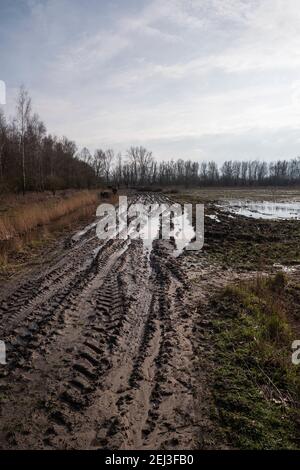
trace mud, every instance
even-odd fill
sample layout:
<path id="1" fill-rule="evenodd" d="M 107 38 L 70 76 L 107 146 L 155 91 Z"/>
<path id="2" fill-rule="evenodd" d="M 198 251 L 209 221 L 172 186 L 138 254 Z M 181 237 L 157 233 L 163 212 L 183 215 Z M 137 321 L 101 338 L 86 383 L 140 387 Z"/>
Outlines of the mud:
<path id="1" fill-rule="evenodd" d="M 7 344 L 7 366 L 0 366 L 1 425 L 0 444 L 2 449 L 191 449 L 201 447 L 197 386 L 198 372 L 194 359 L 193 330 L 196 312 L 191 301 L 190 292 L 192 285 L 186 271 L 189 267 L 182 261 L 184 256 L 174 257 L 174 244 L 160 240 L 154 241 L 151 253 L 146 253 L 141 240 L 112 240 L 100 242 L 95 235 L 95 227 L 92 225 L 78 236 L 70 235 L 70 243 L 66 243 L 64 253 L 38 271 L 29 274 L 16 286 L 12 286 L 0 295 L 0 338 Z"/>

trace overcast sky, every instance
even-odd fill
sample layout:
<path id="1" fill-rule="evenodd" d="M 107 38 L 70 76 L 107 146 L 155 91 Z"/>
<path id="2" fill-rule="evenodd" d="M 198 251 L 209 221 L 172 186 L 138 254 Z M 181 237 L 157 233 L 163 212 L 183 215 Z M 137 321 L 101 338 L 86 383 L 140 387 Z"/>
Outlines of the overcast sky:
<path id="1" fill-rule="evenodd" d="M 86 146 L 93 150 L 98 147 L 111 147 L 124 152 L 129 145 L 146 145 L 158 159 L 174 157 L 217 160 L 253 158 L 270 159 L 300 155 L 300 0 L 0 0 L 0 78 L 6 82 L 7 92 L 6 113 L 12 114 L 17 87 L 22 83 L 28 88 L 33 99 L 33 106 L 45 122 L 49 131 L 75 139 L 79 147 Z"/>

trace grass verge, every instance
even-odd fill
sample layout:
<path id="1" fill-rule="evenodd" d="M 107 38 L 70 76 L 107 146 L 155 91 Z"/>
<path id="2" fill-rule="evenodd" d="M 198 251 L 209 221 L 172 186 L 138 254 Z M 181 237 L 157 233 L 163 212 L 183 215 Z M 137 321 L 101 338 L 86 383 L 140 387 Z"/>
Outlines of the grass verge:
<path id="1" fill-rule="evenodd" d="M 84 206 L 96 203 L 97 199 L 97 193 L 93 191 L 83 191 L 62 199 L 48 199 L 45 201 L 29 204 L 22 207 L 17 206 L 17 207 L 0 216 L 0 241 L 10 240 L 23 235 L 33 230 L 38 226 L 45 225 Z"/>
<path id="2" fill-rule="evenodd" d="M 219 422 L 225 439 L 231 446 L 242 449 L 292 449 L 299 448 L 299 419 L 300 373 L 299 366 L 293 365 L 291 359 L 291 346 L 300 318 L 299 286 L 288 282 L 281 272 L 274 277 L 259 277 L 252 282 L 241 283 L 237 286 L 227 287 L 212 303 L 211 307 L 215 317 L 213 321 L 213 340 L 216 346 L 213 390 L 216 412 L 215 417 Z"/>
<path id="3" fill-rule="evenodd" d="M 44 244 L 53 234 L 57 235 L 66 229 L 71 230 L 81 221 L 88 220 L 91 216 L 95 214 L 96 206 L 100 202 L 99 195 L 99 191 L 89 191 L 75 191 L 58 194 L 54 196 L 45 193 L 42 195 L 36 193 L 28 194 L 24 199 L 16 197 L 1 201 L 0 224 L 0 273 L 4 273 L 23 263 L 33 249 Z"/>

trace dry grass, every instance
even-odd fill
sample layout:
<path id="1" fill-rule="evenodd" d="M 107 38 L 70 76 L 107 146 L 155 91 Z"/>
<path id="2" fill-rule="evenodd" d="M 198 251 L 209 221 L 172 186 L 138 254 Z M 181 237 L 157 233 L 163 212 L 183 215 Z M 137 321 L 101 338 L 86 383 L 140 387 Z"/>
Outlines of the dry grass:
<path id="1" fill-rule="evenodd" d="M 70 196 L 64 199 L 57 200 L 57 199 L 34 203 L 30 204 L 31 205 L 26 204 L 21 207 L 17 206 L 16 208 L 7 211 L 4 215 L 0 216 L 0 241 L 10 240 L 26 234 L 40 226 L 46 225 L 57 220 L 61 217 L 71 213 L 85 206 L 88 206 L 96 203 L 98 199 L 97 192 L 93 191 L 81 191 Z"/>
<path id="2" fill-rule="evenodd" d="M 5 273 L 17 255 L 25 250 L 29 247 L 44 240 L 46 242 L 50 233 L 59 231 L 69 230 L 80 221 L 92 217 L 96 212 L 96 206 L 100 202 L 99 195 L 99 190 L 87 191 L 70 191 L 57 193 L 54 197 L 51 193 L 38 194 L 40 193 L 30 193 L 24 197 L 20 196 L 9 195 L 4 198 L 0 198 L 0 271 Z M 114 202 L 113 197 L 105 202 Z"/>

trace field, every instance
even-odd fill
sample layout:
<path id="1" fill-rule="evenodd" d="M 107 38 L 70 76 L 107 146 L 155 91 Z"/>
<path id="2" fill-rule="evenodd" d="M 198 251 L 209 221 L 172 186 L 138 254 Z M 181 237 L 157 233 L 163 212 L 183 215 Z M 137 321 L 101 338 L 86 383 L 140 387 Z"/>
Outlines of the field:
<path id="1" fill-rule="evenodd" d="M 299 367 L 291 363 L 291 347 L 293 340 L 298 338 L 300 333 L 300 222 L 296 220 L 265 220 L 229 215 L 221 210 L 218 202 L 223 199 L 287 202 L 299 201 L 300 189 L 236 189 L 216 189 L 183 191 L 172 196 L 179 202 L 205 203 L 205 244 L 200 258 L 192 252 L 186 252 L 185 257 L 198 314 L 194 327 L 199 375 L 206 385 L 199 387 L 200 414 L 208 417 L 203 429 L 203 448 L 275 449 L 282 448 L 299 448 Z"/>
<path id="2" fill-rule="evenodd" d="M 124 449 L 299 449 L 299 366 L 292 364 L 292 343 L 300 335 L 300 221 L 254 219 L 230 214 L 218 204 L 221 199 L 288 201 L 300 201 L 300 189 L 244 189 L 214 188 L 157 192 L 130 193 L 130 202 L 162 203 L 168 197 L 179 203 L 205 203 L 205 239 L 202 251 L 184 251 L 174 258 L 174 240 L 154 240 L 151 252 L 146 252 L 141 240 L 112 239 L 99 242 L 93 225 L 77 232 L 95 220 L 91 213 L 60 231 L 58 239 L 47 246 L 47 262 L 37 254 L 34 265 L 20 266 L 17 276 L 2 281 L 0 305 L 1 337 L 7 344 L 8 365 L 1 366 L 1 421 L 0 442 L 3 449 L 99 449 L 103 448 Z M 47 216 L 47 224 L 57 223 L 56 217 Z"/>

